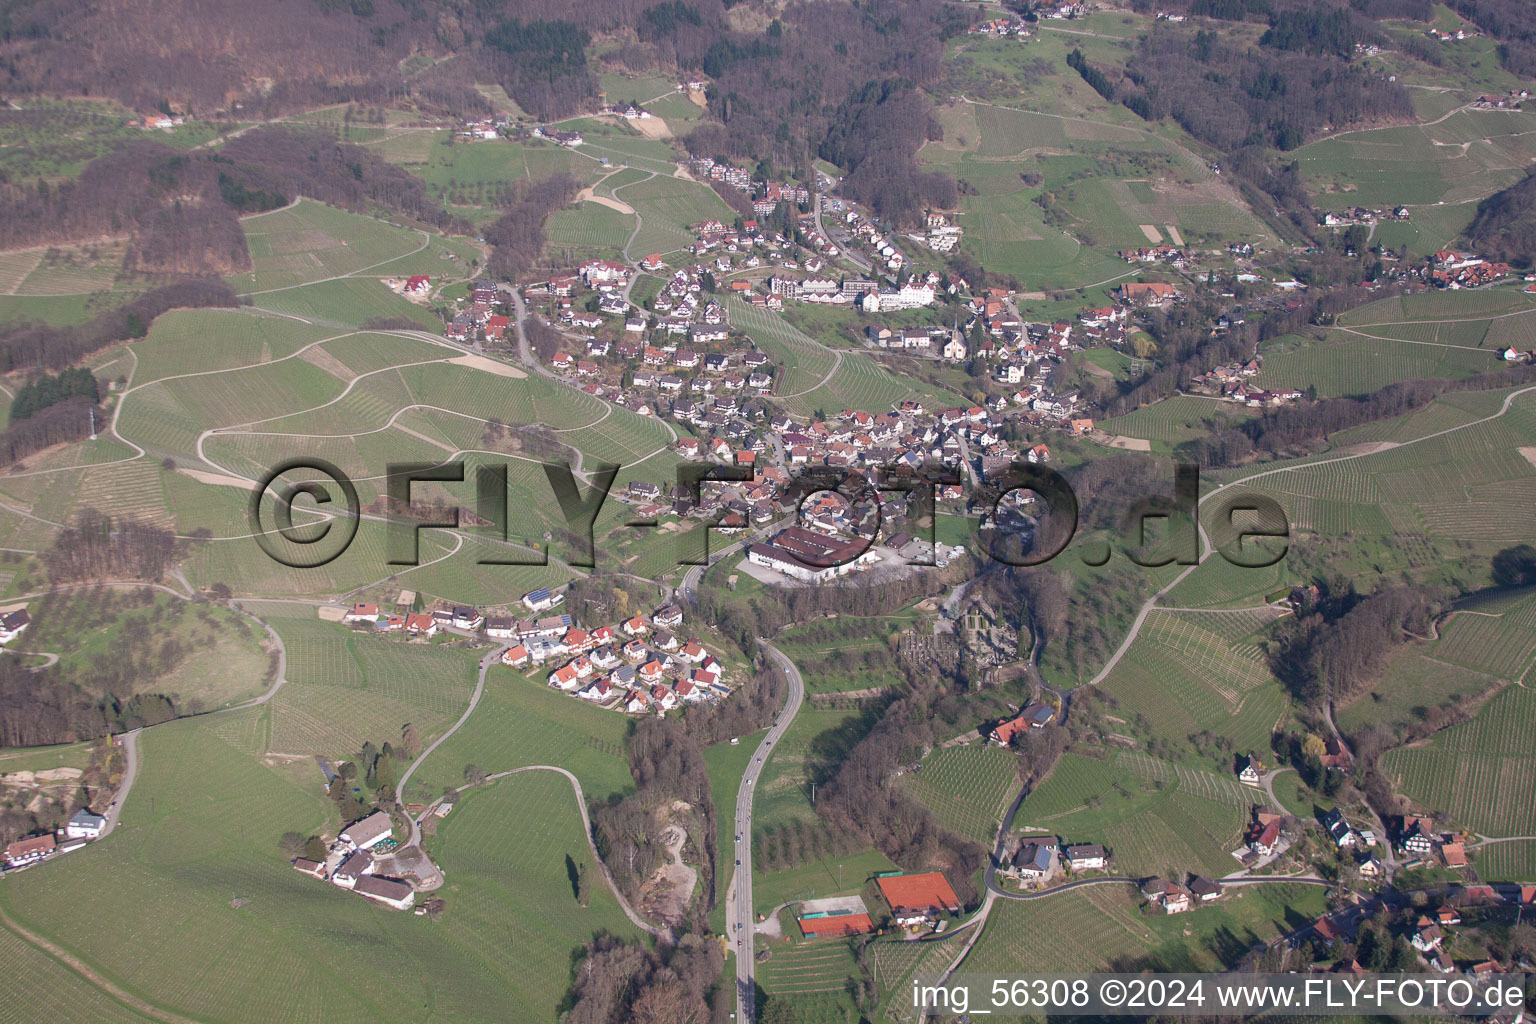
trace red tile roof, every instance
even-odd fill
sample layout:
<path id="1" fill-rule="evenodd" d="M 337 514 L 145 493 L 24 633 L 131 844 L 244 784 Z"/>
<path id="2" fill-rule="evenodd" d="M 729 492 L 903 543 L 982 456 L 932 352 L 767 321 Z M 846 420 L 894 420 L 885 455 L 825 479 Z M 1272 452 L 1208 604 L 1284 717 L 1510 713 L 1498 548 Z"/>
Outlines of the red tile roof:
<path id="1" fill-rule="evenodd" d="M 870 933 L 875 929 L 868 914 L 846 914 L 840 915 L 797 920 L 803 935 L 808 938 L 821 937 L 842 937 Z"/>
<path id="2" fill-rule="evenodd" d="M 889 876 L 878 879 L 879 886 L 888 903 L 895 909 L 934 910 L 942 909 L 956 911 L 960 909 L 960 902 L 944 875 L 937 871 L 922 874 Z"/>

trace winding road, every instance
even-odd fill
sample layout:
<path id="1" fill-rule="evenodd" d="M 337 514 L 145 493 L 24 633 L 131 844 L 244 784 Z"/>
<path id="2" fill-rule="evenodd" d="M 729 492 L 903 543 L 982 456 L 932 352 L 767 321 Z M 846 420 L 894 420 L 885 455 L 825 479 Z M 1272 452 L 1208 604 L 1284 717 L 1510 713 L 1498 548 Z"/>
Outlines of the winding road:
<path id="1" fill-rule="evenodd" d="M 416 770 L 439 746 L 453 735 L 465 723 L 476 708 L 483 695 L 488 668 L 499 660 L 510 645 L 501 644 L 480 660 L 476 685 L 468 705 L 457 721 L 413 759 L 398 781 L 396 789 L 396 800 L 403 808 L 405 789 Z M 414 818 L 404 815 L 410 823 L 410 834 L 404 847 L 420 846 L 420 820 L 430 812 L 430 808 Z"/>
<path id="2" fill-rule="evenodd" d="M 726 894 L 727 935 L 736 935 L 737 1021 L 745 1023 L 755 1020 L 755 991 L 754 920 L 752 890 L 752 806 L 756 783 L 765 767 L 774 743 L 782 737 L 801 708 L 804 698 L 804 681 L 798 669 L 791 660 L 766 639 L 759 638 L 759 645 L 786 676 L 789 688 L 786 702 L 760 743 L 739 784 L 733 821 L 734 833 L 740 839 L 734 844 L 736 865 Z"/>

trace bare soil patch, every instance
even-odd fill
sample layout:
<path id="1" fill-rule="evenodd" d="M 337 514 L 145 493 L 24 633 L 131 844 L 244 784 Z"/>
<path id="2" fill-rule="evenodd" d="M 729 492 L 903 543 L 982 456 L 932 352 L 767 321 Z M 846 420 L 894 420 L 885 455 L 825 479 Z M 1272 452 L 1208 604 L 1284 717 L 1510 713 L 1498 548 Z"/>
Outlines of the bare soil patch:
<path id="1" fill-rule="evenodd" d="M 453 358 L 447 361 L 453 364 L 466 366 L 501 376 L 519 379 L 526 378 L 526 373 L 520 369 L 499 361 L 483 356 L 470 354 Z"/>
<path id="2" fill-rule="evenodd" d="M 619 200 L 612 197 L 596 195 L 591 187 L 587 187 L 579 192 L 576 197 L 576 201 L 589 201 L 625 214 L 633 215 L 635 211 L 628 205 Z"/>
<path id="3" fill-rule="evenodd" d="M 180 467 L 178 471 L 202 483 L 214 485 L 220 485 L 246 488 L 250 486 L 251 482 L 233 476 Z"/>

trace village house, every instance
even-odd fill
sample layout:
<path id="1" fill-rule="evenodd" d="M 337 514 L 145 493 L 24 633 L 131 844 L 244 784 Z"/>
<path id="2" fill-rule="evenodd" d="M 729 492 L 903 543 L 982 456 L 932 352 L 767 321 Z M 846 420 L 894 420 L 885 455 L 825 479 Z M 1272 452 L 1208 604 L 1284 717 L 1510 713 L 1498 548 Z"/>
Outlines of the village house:
<path id="1" fill-rule="evenodd" d="M 56 843 L 53 833 L 24 839 L 8 844 L 5 851 L 6 866 L 13 869 L 30 865 L 52 855 L 56 847 Z"/>
<path id="2" fill-rule="evenodd" d="M 1108 853 L 1102 845 L 1094 844 L 1082 844 L 1066 847 L 1064 859 L 1068 867 L 1074 871 L 1078 871 L 1103 868 L 1107 865 Z"/>
<path id="3" fill-rule="evenodd" d="M 353 605 L 343 616 L 343 621 L 347 623 L 355 623 L 364 622 L 371 624 L 379 618 L 379 608 L 377 604 L 359 602 Z"/>

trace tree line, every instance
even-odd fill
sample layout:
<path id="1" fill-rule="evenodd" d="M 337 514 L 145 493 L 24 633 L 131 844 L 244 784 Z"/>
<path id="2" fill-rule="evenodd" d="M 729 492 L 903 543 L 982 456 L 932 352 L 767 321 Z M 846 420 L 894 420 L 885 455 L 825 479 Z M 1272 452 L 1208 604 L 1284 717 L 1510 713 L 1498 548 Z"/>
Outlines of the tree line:
<path id="1" fill-rule="evenodd" d="M 1521 181 L 1480 201 L 1474 218 L 1466 233 L 1467 242 L 1479 252 L 1495 259 L 1529 267 L 1536 258 L 1536 174 L 1528 174 Z"/>
<path id="2" fill-rule="evenodd" d="M 569 174 L 561 173 L 535 182 L 519 182 L 515 188 L 512 200 L 497 219 L 483 229 L 483 238 L 493 249 L 485 267 L 492 276 L 514 281 L 523 273 L 538 265 L 545 241 L 545 224 L 549 216 L 569 203 L 578 192 L 578 184 Z"/>
<path id="3" fill-rule="evenodd" d="M 92 507 L 80 511 L 70 525 L 60 530 L 53 544 L 42 559 L 51 584 L 55 587 L 82 582 L 124 580 L 159 581 L 176 553 L 175 535 L 170 531 L 135 519 L 107 514 Z"/>
<path id="4" fill-rule="evenodd" d="M 1267 411 L 1263 416 L 1186 444 L 1179 450 L 1204 466 L 1236 466 L 1258 452 L 1272 457 L 1281 453 L 1309 450 L 1335 433 L 1372 422 L 1401 416 L 1424 406 L 1442 395 L 1462 391 L 1493 390 L 1524 385 L 1536 380 L 1536 367 L 1523 363 L 1453 381 L 1435 377 L 1393 383 L 1367 395 L 1298 402 Z"/>
<path id="5" fill-rule="evenodd" d="M 720 942 L 710 935 L 686 936 L 675 945 L 661 945 L 653 950 L 604 934 L 581 948 L 572 969 L 573 983 L 567 998 L 569 1008 L 560 1018 L 566 1024 L 703 1024 L 724 1018 L 734 1004 L 734 990 L 720 983 L 725 961 Z"/>
<path id="6" fill-rule="evenodd" d="M 224 274 L 249 270 L 251 266 L 239 214 L 280 206 L 302 195 L 361 213 L 379 206 L 443 230 L 466 231 L 468 227 L 429 196 L 424 181 L 363 148 L 339 141 L 325 130 L 268 125 L 230 139 L 216 151 L 188 152 L 151 140 L 134 140 L 88 163 L 77 179 L 52 185 L 42 178 L 32 185 L 13 185 L 0 194 L 0 248 L 13 248 L 127 234 L 130 238 L 123 269 L 131 274 Z"/>

